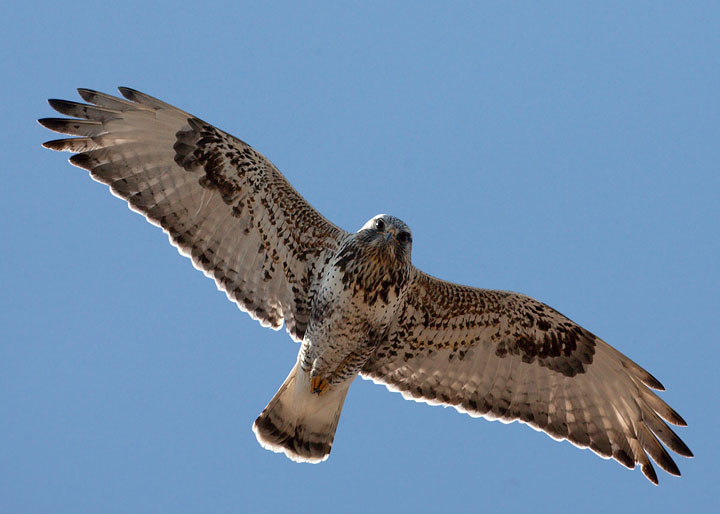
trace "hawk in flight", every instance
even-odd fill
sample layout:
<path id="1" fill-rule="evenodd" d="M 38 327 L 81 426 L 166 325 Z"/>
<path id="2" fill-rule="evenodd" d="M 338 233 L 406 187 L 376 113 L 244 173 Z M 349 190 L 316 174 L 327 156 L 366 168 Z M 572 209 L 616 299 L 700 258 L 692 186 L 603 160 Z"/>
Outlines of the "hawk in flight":
<path id="1" fill-rule="evenodd" d="M 693 454 L 667 424 L 686 426 L 685 420 L 653 392 L 664 387 L 647 371 L 599 338 L 545 304 L 521 294 L 463 286 L 437 279 L 415 268 L 411 261 L 412 233 L 405 223 L 391 215 L 376 215 L 354 234 L 340 229 L 311 207 L 269 160 L 242 141 L 173 106 L 129 88 L 119 88 L 124 99 L 86 89 L 78 89 L 87 104 L 50 99 L 53 109 L 71 118 L 46 118 L 38 121 L 48 129 L 75 137 L 44 142 L 46 149 L 74 152 L 69 162 L 83 169 L 169 235 L 169 240 L 240 307 L 263 325 L 277 330 L 284 324 L 291 337 L 301 343 L 297 361 L 284 383 L 252 426 L 260 445 L 297 461 L 318 462 L 328 458 L 347 391 L 358 375 L 384 385 L 410 399 L 451 406 L 472 416 L 526 423 L 558 440 L 566 440 L 633 469 L 638 463 L 648 480 L 658 483 L 651 459 L 673 476 L 681 473 L 664 446 L 688 458 Z"/>

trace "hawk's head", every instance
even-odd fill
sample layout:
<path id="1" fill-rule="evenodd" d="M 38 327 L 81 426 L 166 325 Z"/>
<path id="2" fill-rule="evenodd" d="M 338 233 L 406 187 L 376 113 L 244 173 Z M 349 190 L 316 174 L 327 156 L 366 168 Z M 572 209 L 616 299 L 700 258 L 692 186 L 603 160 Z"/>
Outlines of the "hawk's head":
<path id="1" fill-rule="evenodd" d="M 357 239 L 359 243 L 366 245 L 375 250 L 376 255 L 381 259 L 396 259 L 402 261 L 405 265 L 410 263 L 412 243 L 412 235 L 408 226 L 401 220 L 393 216 L 385 214 L 379 214 L 368 221 L 357 233 Z"/>

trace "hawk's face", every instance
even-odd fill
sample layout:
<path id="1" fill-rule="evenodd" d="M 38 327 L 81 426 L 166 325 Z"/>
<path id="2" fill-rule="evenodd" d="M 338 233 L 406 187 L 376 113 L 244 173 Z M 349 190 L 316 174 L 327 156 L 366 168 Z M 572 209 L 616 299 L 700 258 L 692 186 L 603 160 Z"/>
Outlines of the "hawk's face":
<path id="1" fill-rule="evenodd" d="M 374 249 L 377 256 L 383 260 L 390 259 L 399 261 L 403 264 L 410 264 L 412 241 L 412 234 L 409 228 L 404 222 L 397 218 L 386 214 L 380 214 L 371 219 L 357 232 L 357 241 Z"/>

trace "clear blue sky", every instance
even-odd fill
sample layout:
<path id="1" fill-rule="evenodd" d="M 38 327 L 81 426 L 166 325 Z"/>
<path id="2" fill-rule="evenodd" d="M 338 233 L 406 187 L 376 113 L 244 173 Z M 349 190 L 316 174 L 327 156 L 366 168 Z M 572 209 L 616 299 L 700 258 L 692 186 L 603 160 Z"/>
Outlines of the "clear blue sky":
<path id="1" fill-rule="evenodd" d="M 231 512 L 588 511 L 708 512 L 718 507 L 718 322 L 720 279 L 720 8 L 717 2 L 569 2 L 315 2 L 308 6 L 284 2 L 167 3 L 129 2 L 16 2 L 0 22 L 1 91 L 3 100 L 0 271 L 0 512 Z M 698 457 L 676 459 L 684 475 L 678 479 L 659 471 L 659 488 L 635 472 L 517 424 L 503 425 L 408 401 L 362 379 L 351 387 L 330 459 L 322 465 L 299 465 L 259 447 L 250 426 L 290 370 L 298 348 L 285 333 L 263 329 L 238 309 L 168 243 L 165 236 L 60 155 L 39 147 L 54 136 L 33 121 L 54 114 L 44 101 L 49 97 L 76 99 L 75 86 L 111 91 L 119 84 L 134 87 L 169 101 L 244 139 L 266 154 L 314 206 L 342 227 L 354 231 L 380 211 L 400 216 L 414 231 L 414 264 L 435 276 L 476 286 L 522 291 L 555 307 L 645 366 L 668 387 L 663 396 L 691 425 L 678 431 Z"/>

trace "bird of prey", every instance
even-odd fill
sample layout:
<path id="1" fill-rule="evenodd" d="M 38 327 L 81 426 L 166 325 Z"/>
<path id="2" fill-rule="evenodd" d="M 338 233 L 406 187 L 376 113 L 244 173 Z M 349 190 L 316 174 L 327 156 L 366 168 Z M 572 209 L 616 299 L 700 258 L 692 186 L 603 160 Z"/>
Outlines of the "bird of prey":
<path id="1" fill-rule="evenodd" d="M 385 385 L 409 399 L 451 406 L 472 416 L 526 423 L 558 440 L 566 440 L 633 469 L 638 463 L 648 480 L 658 483 L 650 458 L 671 475 L 681 474 L 664 446 L 688 458 L 693 454 L 667 424 L 686 426 L 685 420 L 652 391 L 664 388 L 653 376 L 607 343 L 545 304 L 519 293 L 475 288 L 443 281 L 416 269 L 411 262 L 412 234 L 406 223 L 385 213 L 372 218 L 354 233 L 344 231 L 323 217 L 297 192 L 269 160 L 242 141 L 192 115 L 134 89 L 120 88 L 123 99 L 87 89 L 77 90 L 87 104 L 50 99 L 53 109 L 71 118 L 46 118 L 38 121 L 48 129 L 74 137 L 44 142 L 45 148 L 73 152 L 69 162 L 90 172 L 91 176 L 168 234 L 170 241 L 239 306 L 264 326 L 278 329 L 284 324 L 290 336 L 302 344 L 294 368 L 252 426 L 260 445 L 296 461 L 319 462 L 328 458 L 348 388 L 358 375 Z"/>

